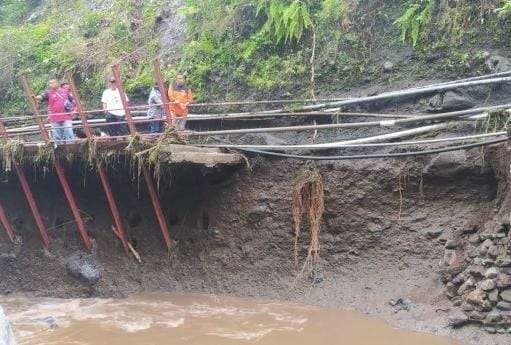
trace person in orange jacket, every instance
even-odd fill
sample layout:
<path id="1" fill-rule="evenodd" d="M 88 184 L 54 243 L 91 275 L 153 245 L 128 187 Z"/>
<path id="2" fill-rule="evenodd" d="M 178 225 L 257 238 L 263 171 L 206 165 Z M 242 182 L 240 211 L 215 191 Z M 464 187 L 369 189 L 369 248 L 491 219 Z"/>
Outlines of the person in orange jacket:
<path id="1" fill-rule="evenodd" d="M 170 111 L 175 119 L 175 125 L 178 130 L 184 130 L 186 126 L 186 118 L 188 114 L 188 106 L 193 99 L 193 96 L 191 91 L 186 84 L 184 75 L 178 74 L 176 77 L 175 82 L 169 90 L 168 95 L 170 106 L 169 104 Z"/>

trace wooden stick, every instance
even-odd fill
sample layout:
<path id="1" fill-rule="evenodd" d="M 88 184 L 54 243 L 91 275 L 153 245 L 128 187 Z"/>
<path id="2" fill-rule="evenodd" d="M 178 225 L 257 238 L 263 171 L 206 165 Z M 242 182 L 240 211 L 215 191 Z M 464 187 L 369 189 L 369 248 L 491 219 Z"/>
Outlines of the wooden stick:
<path id="1" fill-rule="evenodd" d="M 141 257 L 139 253 L 135 250 L 130 241 L 129 243 L 129 240 L 127 244 L 130 251 L 138 262 L 141 263 L 142 263 Z M 117 237 L 121 240 L 122 240 L 121 236 L 115 227 L 115 226 L 112 225 L 112 230 Z"/>

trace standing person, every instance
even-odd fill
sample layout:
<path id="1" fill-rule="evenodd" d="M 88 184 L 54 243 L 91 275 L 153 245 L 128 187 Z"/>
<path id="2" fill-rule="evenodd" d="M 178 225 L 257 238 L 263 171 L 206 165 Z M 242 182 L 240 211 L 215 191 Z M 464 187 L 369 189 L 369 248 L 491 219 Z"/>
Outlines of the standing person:
<path id="1" fill-rule="evenodd" d="M 158 84 L 155 84 L 151 90 L 148 100 L 148 104 L 150 107 L 147 113 L 150 118 L 155 120 L 150 123 L 150 133 L 162 133 L 163 129 L 163 102 L 161 93 L 160 88 Z"/>
<path id="2" fill-rule="evenodd" d="M 40 95 L 36 96 L 36 100 L 46 102 L 48 107 L 48 120 L 50 123 L 52 130 L 52 136 L 56 146 L 59 144 L 74 140 L 75 138 L 72 127 L 72 117 L 71 113 L 73 109 L 73 103 L 74 104 L 72 96 L 66 89 L 60 88 L 57 80 L 53 79 L 48 82 L 48 89 Z"/>
<path id="3" fill-rule="evenodd" d="M 127 135 L 128 131 L 126 123 L 118 124 L 114 124 L 117 122 L 126 122 L 125 113 L 118 88 L 117 87 L 115 78 L 109 78 L 109 87 L 104 90 L 101 101 L 106 120 L 107 123 L 114 123 L 111 125 L 105 127 L 105 131 L 108 135 L 113 136 L 120 136 Z M 128 97 L 126 95 L 126 100 L 129 101 Z"/>
<path id="4" fill-rule="evenodd" d="M 169 107 L 171 112 L 175 118 L 176 124 L 176 128 L 179 130 L 184 130 L 186 126 L 186 118 L 188 114 L 188 106 L 193 99 L 193 96 L 191 91 L 186 84 L 184 75 L 178 74 L 176 77 L 175 82 L 169 90 L 168 94 L 170 105 Z"/>
<path id="5" fill-rule="evenodd" d="M 75 118 L 77 113 L 76 104 L 74 100 L 73 93 L 72 95 L 70 84 L 66 82 L 61 82 L 60 86 L 63 91 L 68 93 L 69 97 L 69 101 L 65 103 L 66 112 L 67 111 L 71 111 L 71 115 L 74 119 Z"/>

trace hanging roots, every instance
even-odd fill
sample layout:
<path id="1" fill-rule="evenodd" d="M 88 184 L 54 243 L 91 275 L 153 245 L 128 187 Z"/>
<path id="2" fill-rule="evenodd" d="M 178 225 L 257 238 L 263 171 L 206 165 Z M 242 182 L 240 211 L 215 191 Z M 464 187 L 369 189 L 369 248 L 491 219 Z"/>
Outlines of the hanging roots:
<path id="1" fill-rule="evenodd" d="M 87 162 L 90 167 L 94 167 L 96 164 L 98 160 L 97 144 L 97 140 L 94 138 L 89 138 L 86 143 L 86 157 Z"/>
<path id="2" fill-rule="evenodd" d="M 401 220 L 404 203 L 404 195 L 409 181 L 410 169 L 406 166 L 406 162 L 405 164 L 401 166 L 400 172 L 398 176 L 397 186 L 397 190 L 399 194 L 399 207 L 397 219 L 400 223 Z"/>
<path id="3" fill-rule="evenodd" d="M 125 150 L 128 154 L 126 158 L 130 160 L 131 171 L 137 172 L 136 177 L 140 177 L 142 169 L 143 163 L 140 158 L 141 156 L 139 153 L 145 149 L 145 146 L 142 138 L 140 134 L 136 134 L 129 137 L 128 144 Z"/>
<path id="4" fill-rule="evenodd" d="M 13 161 L 17 163 L 22 163 L 24 156 L 24 150 L 22 142 L 17 140 L 11 140 L 0 145 L 4 169 L 6 172 L 11 171 L 12 166 L 11 165 Z"/>
<path id="5" fill-rule="evenodd" d="M 302 268 L 302 274 L 308 265 L 318 263 L 320 252 L 320 237 L 321 223 L 324 211 L 324 191 L 323 180 L 321 175 L 317 168 L 313 167 L 307 167 L 305 171 L 296 179 L 293 189 L 292 200 L 292 211 L 295 235 L 294 248 L 294 254 L 295 268 L 298 269 L 298 245 L 302 222 L 302 218 L 304 214 L 308 214 L 310 229 L 310 243 L 307 257 Z"/>
<path id="6" fill-rule="evenodd" d="M 143 162 L 149 165 L 154 167 L 154 176 L 157 181 L 157 185 L 159 189 L 161 178 L 161 167 L 160 163 L 162 158 L 162 154 L 165 152 L 164 147 L 169 145 L 176 144 L 183 145 L 188 144 L 184 137 L 177 132 L 174 126 L 166 126 L 165 132 L 160 136 L 155 144 L 148 148 L 144 150 L 140 151 L 135 154 L 136 158 L 139 162 Z"/>
<path id="7" fill-rule="evenodd" d="M 179 144 L 183 145 L 187 144 L 186 140 L 181 136 L 179 132 L 176 131 L 175 127 L 171 126 L 167 126 L 164 133 L 160 136 L 156 144 L 147 151 L 148 157 L 148 161 L 151 165 L 156 166 L 159 162 L 159 156 L 161 152 L 162 147 L 173 144 Z"/>
<path id="8" fill-rule="evenodd" d="M 38 151 L 35 157 L 34 158 L 34 165 L 40 167 L 45 170 L 50 169 L 53 163 L 55 158 L 55 154 L 54 147 L 52 143 L 47 143 L 49 144 L 45 144 L 38 147 Z"/>

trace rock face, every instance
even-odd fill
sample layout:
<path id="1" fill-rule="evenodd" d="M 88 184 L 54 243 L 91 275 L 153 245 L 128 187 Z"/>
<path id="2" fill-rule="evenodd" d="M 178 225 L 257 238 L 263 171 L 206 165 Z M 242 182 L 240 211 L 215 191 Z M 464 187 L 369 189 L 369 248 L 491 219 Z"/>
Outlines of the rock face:
<path id="1" fill-rule="evenodd" d="M 511 276 L 507 265 L 509 261 L 508 255 L 511 251 L 511 243 L 509 239 L 509 230 L 505 227 L 495 229 L 495 232 L 487 231 L 477 234 L 459 233 L 457 238 L 449 240 L 448 244 L 456 243 L 457 245 L 446 245 L 444 259 L 441 263 L 440 270 L 445 287 L 445 294 L 455 306 L 461 306 L 460 311 L 454 313 L 455 317 L 448 323 L 452 327 L 459 327 L 467 323 L 480 323 L 488 332 L 497 333 L 511 332 L 511 281 Z M 463 258 L 463 261 L 454 259 L 454 257 Z M 476 234 L 480 241 L 474 240 Z M 469 242 L 473 245 L 463 245 Z"/>
<path id="2" fill-rule="evenodd" d="M 442 235 L 443 231 L 442 229 L 436 228 L 437 229 L 432 229 L 428 230 L 425 232 L 425 236 L 426 238 L 432 240 L 430 239 L 435 239 Z"/>
<path id="3" fill-rule="evenodd" d="M 66 268 L 69 275 L 78 280 L 88 285 L 92 286 L 98 283 L 102 276 L 102 267 L 92 258 L 78 254 L 72 256 L 67 260 L 66 264 Z"/>
<path id="4" fill-rule="evenodd" d="M 469 109 L 474 107 L 475 103 L 470 97 L 463 94 L 457 91 L 447 91 L 446 93 L 437 95 L 433 97 L 430 101 L 428 110 L 432 112 L 445 112 L 461 110 Z"/>
<path id="5" fill-rule="evenodd" d="M 466 324 L 469 320 L 468 316 L 464 313 L 460 311 L 458 311 L 451 314 L 448 319 L 448 325 L 451 327 L 455 328 L 460 327 Z"/>
<path id="6" fill-rule="evenodd" d="M 390 61 L 386 61 L 383 65 L 383 70 L 385 73 L 389 73 L 393 71 L 394 67 L 394 63 L 393 63 Z"/>
<path id="7" fill-rule="evenodd" d="M 502 292 L 501 293 L 501 298 L 506 302 L 511 302 L 511 289 L 507 289 L 509 290 L 506 290 Z"/>
<path id="8" fill-rule="evenodd" d="M 1 306 L 0 309 L 0 345 L 14 345 L 16 344 L 12 330 Z"/>

